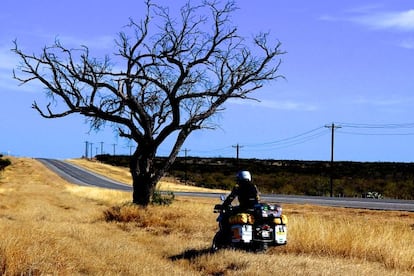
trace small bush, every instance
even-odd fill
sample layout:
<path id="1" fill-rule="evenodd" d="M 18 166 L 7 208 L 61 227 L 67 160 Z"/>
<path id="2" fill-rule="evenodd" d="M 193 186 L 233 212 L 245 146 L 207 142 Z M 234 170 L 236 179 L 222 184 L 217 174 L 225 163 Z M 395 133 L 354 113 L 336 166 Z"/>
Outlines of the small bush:
<path id="1" fill-rule="evenodd" d="M 10 165 L 11 165 L 11 161 L 8 159 L 1 159 L 0 157 L 0 171 L 4 169 L 6 167 Z"/>
<path id="2" fill-rule="evenodd" d="M 170 192 L 162 193 L 158 190 L 153 193 L 151 201 L 151 204 L 156 205 L 164 205 L 168 206 L 171 205 L 175 198 L 175 196 L 173 192 Z"/>
<path id="3" fill-rule="evenodd" d="M 108 222 L 131 222 L 138 221 L 141 217 L 140 207 L 139 206 L 132 203 L 129 203 L 125 204 L 111 207 L 108 209 L 104 211 L 104 220 Z"/>

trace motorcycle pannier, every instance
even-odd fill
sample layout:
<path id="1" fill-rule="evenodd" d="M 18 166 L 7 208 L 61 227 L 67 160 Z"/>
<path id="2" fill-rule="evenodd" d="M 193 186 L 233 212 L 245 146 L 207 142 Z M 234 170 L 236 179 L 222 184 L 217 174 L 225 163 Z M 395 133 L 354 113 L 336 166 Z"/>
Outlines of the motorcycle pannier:
<path id="1" fill-rule="evenodd" d="M 245 243 L 249 243 L 252 239 L 253 232 L 252 227 L 252 225 L 248 225 L 244 224 L 246 225 L 233 225 L 231 226 L 232 234 L 232 242 L 238 242 L 242 241 Z"/>
<path id="2" fill-rule="evenodd" d="M 253 216 L 247 213 L 239 213 L 234 215 L 229 218 L 229 223 L 232 224 L 252 224 L 254 223 L 254 219 Z"/>
<path id="3" fill-rule="evenodd" d="M 279 245 L 282 245 L 287 243 L 287 230 L 286 225 L 282 224 L 278 224 L 280 225 L 275 225 L 275 229 L 274 230 L 275 234 L 274 239 L 275 237 L 275 243 Z"/>
<path id="4" fill-rule="evenodd" d="M 288 224 L 288 220 L 286 215 L 281 215 L 280 217 L 274 218 L 274 223 L 278 225 L 281 224 L 287 225 Z"/>

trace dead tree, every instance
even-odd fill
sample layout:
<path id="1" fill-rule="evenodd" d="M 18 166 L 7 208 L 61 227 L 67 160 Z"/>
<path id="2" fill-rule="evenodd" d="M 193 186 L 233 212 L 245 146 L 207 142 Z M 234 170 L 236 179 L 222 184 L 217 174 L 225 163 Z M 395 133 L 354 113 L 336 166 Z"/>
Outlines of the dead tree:
<path id="1" fill-rule="evenodd" d="M 32 106 L 44 118 L 58 118 L 78 113 L 86 117 L 93 128 L 99 130 L 106 123 L 112 124 L 121 136 L 135 141 L 137 146 L 131 157 L 130 167 L 133 183 L 133 202 L 146 207 L 149 204 L 157 183 L 174 162 L 186 138 L 195 130 L 215 127 L 211 119 L 213 115 L 223 110 L 223 104 L 230 98 L 251 99 L 250 93 L 262 87 L 264 83 L 282 77 L 277 74 L 282 52 L 278 41 L 270 45 L 267 34 L 261 33 L 255 36 L 250 42 L 238 34 L 237 28 L 230 25 L 230 16 L 236 9 L 235 3 L 231 1 L 221 5 L 215 2 L 206 1 L 199 5 L 191 5 L 190 1 L 182 7 L 178 17 L 174 18 L 167 8 L 158 6 L 147 0 L 145 17 L 139 22 L 130 19 L 128 25 L 119 35 L 115 43 L 117 51 L 111 58 L 98 59 L 90 57 L 88 46 L 82 46 L 77 49 L 65 48 L 61 42 L 57 41 L 51 46 L 43 48 L 41 54 L 28 54 L 19 48 L 16 41 L 13 50 L 19 57 L 21 62 L 13 77 L 23 84 L 37 80 L 46 88 L 47 94 L 51 99 L 48 105 L 41 107 L 35 101 Z M 153 167 L 157 149 L 170 135 L 176 138 L 168 156 L 159 167 Z"/>

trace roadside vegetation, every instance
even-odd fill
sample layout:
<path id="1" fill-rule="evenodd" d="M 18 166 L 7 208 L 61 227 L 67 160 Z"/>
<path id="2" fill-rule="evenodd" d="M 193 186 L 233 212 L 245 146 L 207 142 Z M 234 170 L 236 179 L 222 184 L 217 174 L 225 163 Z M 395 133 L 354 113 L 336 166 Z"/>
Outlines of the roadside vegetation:
<path id="1" fill-rule="evenodd" d="M 209 199 L 185 197 L 177 197 L 170 206 L 150 206 L 144 208 L 129 204 L 131 197 L 130 193 L 96 188 L 76 186 L 66 182 L 35 160 L 23 158 L 11 158 L 12 164 L 4 170 L 0 183 L 0 275 L 42 275 L 46 274 L 63 275 L 247 275 L 270 274 L 301 275 L 414 275 L 414 212 L 389 212 L 301 205 L 283 204 L 285 214 L 289 217 L 288 245 L 271 249 L 263 255 L 232 250 L 223 250 L 213 254 L 208 251 L 217 226 L 212 208 L 220 199 Z"/>
<path id="2" fill-rule="evenodd" d="M 179 157 L 169 171 L 169 176 L 176 178 L 193 185 L 209 188 L 230 189 L 234 184 L 235 172 L 240 168 L 252 171 L 254 180 L 263 193 L 287 194 L 321 196 L 330 196 L 330 177 L 331 173 L 330 162 L 321 161 L 278 160 L 240 159 L 238 163 L 234 158 L 219 158 Z M 398 199 L 414 199 L 414 163 L 382 162 L 350 162 L 340 161 L 334 163 L 333 176 L 333 196 L 358 197 L 364 197 L 371 194 L 376 194 L 382 197 Z M 118 166 L 128 166 L 129 156 L 97 155 L 98 160 L 105 163 Z"/>
<path id="3" fill-rule="evenodd" d="M 4 159 L 2 155 L 0 153 L 0 174 L 2 170 L 11 164 L 11 161 L 8 159 Z"/>

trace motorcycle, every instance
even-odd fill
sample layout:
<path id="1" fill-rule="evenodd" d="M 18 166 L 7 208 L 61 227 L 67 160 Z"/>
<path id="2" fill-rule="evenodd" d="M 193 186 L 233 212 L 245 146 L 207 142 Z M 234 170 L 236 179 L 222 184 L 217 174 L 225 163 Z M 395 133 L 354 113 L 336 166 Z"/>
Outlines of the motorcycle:
<path id="1" fill-rule="evenodd" d="M 256 252 L 261 251 L 266 251 L 269 246 L 274 246 L 285 245 L 287 242 L 287 216 L 282 213 L 282 207 L 278 205 L 274 205 L 266 203 L 259 203 L 249 210 L 239 210 L 239 208 L 232 206 L 224 206 L 220 204 L 215 205 L 214 212 L 219 214 L 217 218 L 219 225 L 219 229 L 213 238 L 212 251 L 216 251 L 225 248 L 230 248 L 243 249 Z"/>

